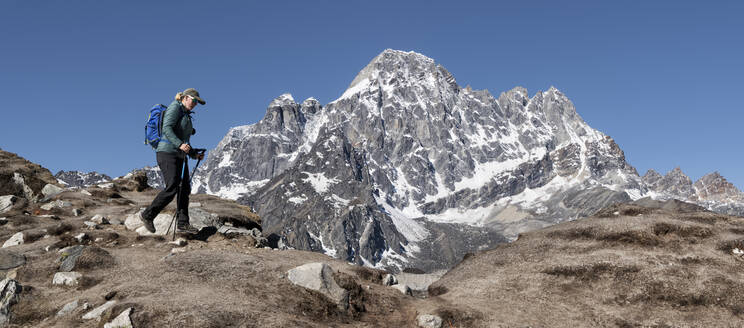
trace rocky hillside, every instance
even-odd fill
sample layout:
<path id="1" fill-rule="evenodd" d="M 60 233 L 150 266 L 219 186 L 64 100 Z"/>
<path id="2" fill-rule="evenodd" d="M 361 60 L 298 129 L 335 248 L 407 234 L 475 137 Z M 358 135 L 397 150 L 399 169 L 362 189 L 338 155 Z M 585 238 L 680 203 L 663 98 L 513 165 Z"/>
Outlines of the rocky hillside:
<path id="1" fill-rule="evenodd" d="M 594 216 L 522 234 L 516 241 L 470 255 L 446 274 L 422 274 L 417 270 L 395 273 L 356 265 L 318 253 L 288 249 L 281 239 L 262 233 L 262 219 L 237 202 L 208 195 L 193 195 L 190 211 L 192 224 L 201 229 L 196 235 L 178 235 L 175 242 L 166 233 L 174 209 L 171 204 L 156 220 L 156 234 L 147 233 L 136 218 L 158 191 L 149 188 L 143 172 L 115 180 L 105 187 L 74 188 L 44 187 L 48 194 L 38 201 L 16 201 L 0 208 L 0 327 L 429 327 L 736 327 L 744 325 L 744 277 L 741 270 L 744 259 L 744 219 L 709 212 L 697 205 L 671 200 L 664 202 L 645 199 L 603 208 Z M 0 199 L 21 197 L 14 195 L 3 195 Z"/>
<path id="2" fill-rule="evenodd" d="M 744 257 L 744 218 L 711 213 L 698 206 L 673 200 L 663 202 L 643 199 L 633 203 L 610 206 L 592 217 L 522 234 L 517 241 L 469 256 L 429 288 L 440 299 L 460 304 L 470 309 L 460 317 L 471 321 L 473 326 L 514 327 L 736 327 L 744 326 Z"/>
<path id="3" fill-rule="evenodd" d="M 201 229 L 196 235 L 178 235 L 174 243 L 166 233 L 174 209 L 172 204 L 155 219 L 156 234 L 146 232 L 137 218 L 139 211 L 150 202 L 158 191 L 148 188 L 145 173 L 115 180 L 105 187 L 60 188 L 40 201 L 16 202 L 0 210 L 0 327 L 326 327 L 331 326 L 372 327 L 383 321 L 397 327 L 416 327 L 418 315 L 413 294 L 424 295 L 432 276 L 401 273 L 397 278 L 383 271 L 355 266 L 318 253 L 288 249 L 261 234 L 261 219 L 247 208 L 232 201 L 208 195 L 193 195 L 190 209 L 191 223 Z M 1 198 L 21 198 L 4 194 Z M 8 156 L 13 162 L 23 159 Z M 26 176 L 26 181 L 34 181 L 32 176 Z"/>

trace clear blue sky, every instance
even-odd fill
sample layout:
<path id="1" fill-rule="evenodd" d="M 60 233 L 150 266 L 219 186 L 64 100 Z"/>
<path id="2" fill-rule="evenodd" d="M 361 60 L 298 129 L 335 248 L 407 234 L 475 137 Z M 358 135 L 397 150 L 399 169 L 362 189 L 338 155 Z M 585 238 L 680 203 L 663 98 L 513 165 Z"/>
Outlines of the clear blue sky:
<path id="1" fill-rule="evenodd" d="M 416 51 L 435 59 L 452 73 L 460 85 L 490 90 L 495 96 L 516 86 L 525 86 L 532 95 L 553 85 L 566 94 L 589 125 L 615 138 L 631 164 L 642 174 L 650 167 L 664 173 L 679 165 L 694 180 L 715 169 L 743 190 L 744 180 L 741 127 L 744 122 L 744 108 L 741 97 L 744 86 L 744 2 L 740 1 L 550 1 L 363 1 L 45 1 L 5 0 L 0 3 L 0 148 L 19 154 L 50 169 L 54 174 L 59 170 L 99 171 L 116 177 L 144 165 L 155 165 L 155 155 L 143 142 L 143 127 L 148 109 L 155 103 L 169 103 L 177 91 L 194 86 L 208 102 L 195 116 L 196 135 L 192 145 L 212 149 L 231 127 L 260 121 L 271 99 L 288 91 L 299 101 L 312 96 L 325 104 L 340 96 L 359 70 L 385 48 Z"/>

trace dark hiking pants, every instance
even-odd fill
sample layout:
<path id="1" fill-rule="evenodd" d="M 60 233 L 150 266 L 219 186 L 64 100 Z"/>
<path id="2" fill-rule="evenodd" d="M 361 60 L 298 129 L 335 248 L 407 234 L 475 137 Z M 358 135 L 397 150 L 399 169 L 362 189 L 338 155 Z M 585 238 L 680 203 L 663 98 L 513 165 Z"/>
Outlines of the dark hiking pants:
<path id="1" fill-rule="evenodd" d="M 146 208 L 142 215 L 145 219 L 152 220 L 172 201 L 175 196 L 178 200 L 177 203 L 179 210 L 177 217 L 177 221 L 179 225 L 187 224 L 189 220 L 188 211 L 189 196 L 191 192 L 189 181 L 188 161 L 184 168 L 185 155 L 181 152 L 176 153 L 164 152 L 156 152 L 157 162 L 166 186 L 154 199 L 149 207 Z M 180 195 L 177 196 L 179 183 L 180 185 Z"/>

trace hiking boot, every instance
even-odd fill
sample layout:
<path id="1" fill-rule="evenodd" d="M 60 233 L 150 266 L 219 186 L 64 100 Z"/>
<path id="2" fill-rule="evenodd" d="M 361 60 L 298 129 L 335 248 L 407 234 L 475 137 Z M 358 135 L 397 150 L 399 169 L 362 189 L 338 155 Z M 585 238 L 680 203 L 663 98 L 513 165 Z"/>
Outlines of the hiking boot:
<path id="1" fill-rule="evenodd" d="M 200 231 L 188 223 L 177 223 L 176 230 L 177 233 L 184 233 L 195 234 L 199 232 Z"/>
<path id="2" fill-rule="evenodd" d="M 153 220 L 149 220 L 144 218 L 142 215 L 142 213 L 139 214 L 140 219 L 147 231 L 148 231 L 151 233 L 155 233 L 156 231 Z"/>

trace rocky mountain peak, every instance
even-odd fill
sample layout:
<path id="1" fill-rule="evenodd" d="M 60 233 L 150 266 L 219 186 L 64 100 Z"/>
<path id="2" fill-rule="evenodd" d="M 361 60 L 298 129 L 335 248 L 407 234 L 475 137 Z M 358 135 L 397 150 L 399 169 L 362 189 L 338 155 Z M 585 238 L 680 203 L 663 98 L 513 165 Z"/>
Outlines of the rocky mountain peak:
<path id="1" fill-rule="evenodd" d="M 693 185 L 699 200 L 708 201 L 727 201 L 740 200 L 744 198 L 741 191 L 723 177 L 717 172 L 707 174 L 699 179 Z"/>
<path id="2" fill-rule="evenodd" d="M 276 107 L 280 107 L 288 105 L 292 106 L 297 104 L 294 99 L 292 95 L 289 93 L 284 93 L 273 100 L 268 107 L 269 108 Z"/>
<path id="3" fill-rule="evenodd" d="M 440 65 L 436 64 L 434 60 L 421 54 L 412 51 L 408 52 L 388 49 L 377 56 L 363 69 L 358 73 L 340 99 L 347 98 L 367 92 L 390 93 L 395 90 L 406 89 L 410 92 L 439 93 L 456 93 L 460 89 L 452 75 Z"/>

